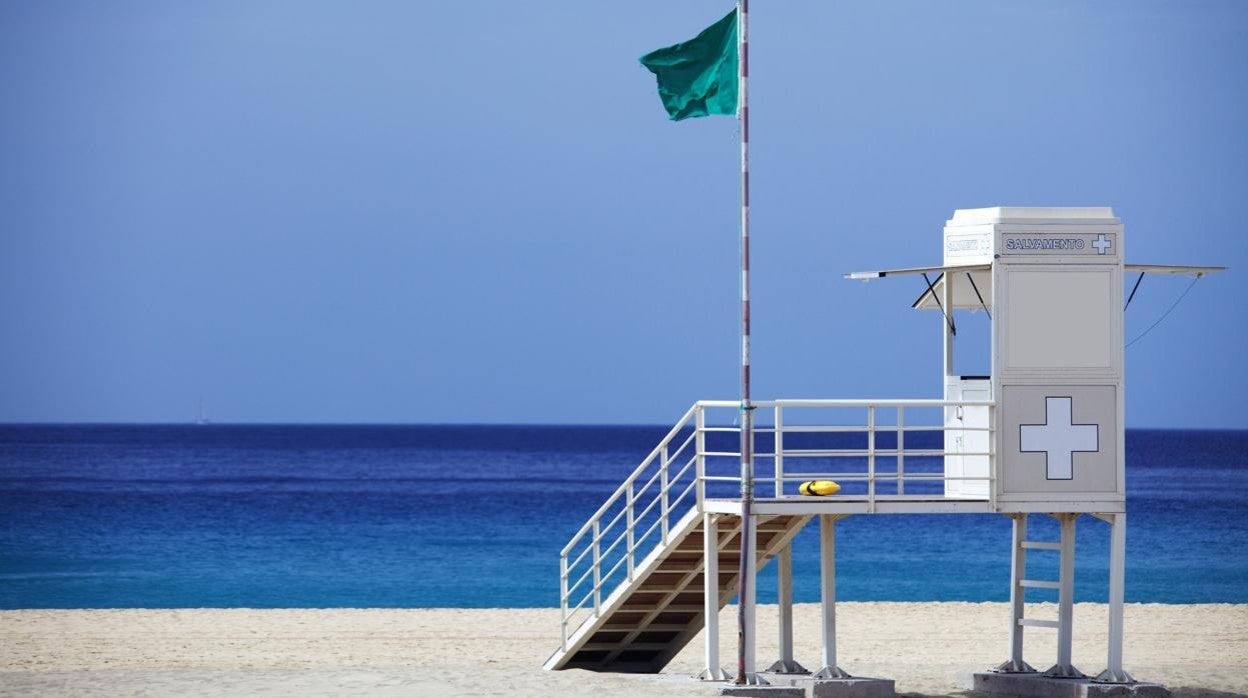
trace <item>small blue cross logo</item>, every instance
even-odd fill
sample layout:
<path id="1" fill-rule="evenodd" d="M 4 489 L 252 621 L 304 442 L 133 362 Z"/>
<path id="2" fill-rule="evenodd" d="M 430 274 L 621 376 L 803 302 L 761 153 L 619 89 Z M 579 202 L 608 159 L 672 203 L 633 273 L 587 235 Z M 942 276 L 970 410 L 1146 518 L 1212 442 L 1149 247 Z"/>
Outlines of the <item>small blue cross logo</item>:
<path id="1" fill-rule="evenodd" d="M 1098 256 L 1106 254 L 1106 250 L 1112 246 L 1112 242 L 1107 239 L 1105 235 L 1102 233 L 1098 235 L 1097 239 L 1090 244 L 1097 249 Z"/>

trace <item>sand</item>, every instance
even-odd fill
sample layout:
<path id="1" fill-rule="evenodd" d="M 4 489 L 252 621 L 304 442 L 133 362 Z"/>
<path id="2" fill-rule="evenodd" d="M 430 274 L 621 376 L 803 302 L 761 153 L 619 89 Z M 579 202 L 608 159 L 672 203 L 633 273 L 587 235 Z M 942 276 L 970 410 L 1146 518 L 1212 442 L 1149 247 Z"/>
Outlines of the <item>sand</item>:
<path id="1" fill-rule="evenodd" d="M 0 695 L 249 695 L 594 696 L 715 696 L 716 686 L 687 679 L 702 666 L 701 636 L 658 676 L 630 676 L 579 671 L 545 672 L 540 667 L 558 643 L 558 611 L 549 609 L 463 610 L 287 610 L 199 609 L 191 610 L 33 610 L 0 612 Z M 1007 658 L 1007 605 L 998 603 L 841 603 L 838 607 L 840 665 L 853 674 L 894 678 L 899 692 L 914 695 L 968 695 L 969 675 Z M 1126 668 L 1139 679 L 1163 682 L 1180 696 L 1248 695 L 1248 605 L 1130 605 L 1126 609 Z M 1074 664 L 1087 673 L 1104 669 L 1106 612 L 1103 604 L 1076 605 Z M 819 656 L 819 606 L 802 603 L 795 608 L 796 660 L 814 670 Z M 1044 669 L 1054 661 L 1055 630 L 1029 629 L 1026 659 Z M 775 606 L 759 608 L 759 663 L 765 666 L 776 658 Z M 735 607 L 728 607 L 723 615 L 725 665 L 735 660 Z M 1031 617 L 1056 617 L 1052 604 L 1036 604 L 1027 611 Z"/>

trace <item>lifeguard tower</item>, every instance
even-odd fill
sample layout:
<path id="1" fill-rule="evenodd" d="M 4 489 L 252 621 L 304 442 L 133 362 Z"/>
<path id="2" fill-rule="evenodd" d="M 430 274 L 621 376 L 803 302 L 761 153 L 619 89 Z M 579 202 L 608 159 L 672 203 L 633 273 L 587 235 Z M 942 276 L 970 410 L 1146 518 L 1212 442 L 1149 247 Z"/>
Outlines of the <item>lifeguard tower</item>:
<path id="1" fill-rule="evenodd" d="M 850 515 L 1000 513 L 1013 519 L 1008 659 L 975 679 L 977 690 L 1019 693 L 1018 679 L 1085 678 L 1071 663 L 1075 525 L 1087 514 L 1110 525 L 1108 665 L 1096 682 L 1133 683 L 1121 665 L 1126 515 L 1123 409 L 1124 272 L 1205 274 L 1222 268 L 1123 264 L 1124 226 L 1109 208 L 998 208 L 958 210 L 945 225 L 941 265 L 848 274 L 852 280 L 908 276 L 924 281 L 913 307 L 942 313 L 943 397 L 917 400 L 756 400 L 757 426 L 753 429 L 755 494 L 746 543 L 743 652 L 746 672 L 754 675 L 754 575 L 774 558 L 778 575 L 780 655 L 770 672 L 806 673 L 793 658 L 791 592 L 791 539 L 816 516 L 820 523 L 823 623 L 821 664 L 813 676 L 830 680 L 850 676 L 837 665 L 835 613 L 835 521 Z M 565 546 L 560 556 L 561 643 L 544 667 L 657 673 L 702 629 L 706 629 L 705 679 L 726 679 L 718 654 L 718 611 L 738 592 L 742 513 L 739 427 L 734 424 L 737 401 L 698 401 Z M 958 310 L 982 311 L 990 323 L 990 374 L 954 375 L 953 349 Z M 1034 627 L 1056 629 L 1057 664 L 1039 673 L 1024 661 L 1024 630 Z M 1024 618 L 1024 591 L 1032 587 L 1058 591 L 1058 618 Z M 1058 580 L 1026 577 L 1027 555 L 1050 550 L 1060 557 Z M 1030 514 L 1050 515 L 1060 522 L 1059 540 L 1031 540 L 1026 531 Z M 800 496 L 798 483 L 818 479 L 835 480 L 843 491 L 827 498 Z"/>

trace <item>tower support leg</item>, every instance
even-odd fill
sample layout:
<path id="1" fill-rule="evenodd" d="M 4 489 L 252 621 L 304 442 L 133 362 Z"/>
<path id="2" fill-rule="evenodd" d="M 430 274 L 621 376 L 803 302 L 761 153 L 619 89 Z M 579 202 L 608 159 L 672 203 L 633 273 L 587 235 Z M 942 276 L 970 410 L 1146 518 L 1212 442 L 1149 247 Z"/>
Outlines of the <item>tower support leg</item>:
<path id="1" fill-rule="evenodd" d="M 1109 571 L 1107 669 L 1099 674 L 1095 680 L 1099 682 L 1114 683 L 1134 683 L 1134 679 L 1122 668 L 1123 626 L 1123 611 L 1125 576 L 1126 532 L 1126 513 L 1119 513 L 1105 517 L 1111 525 Z"/>
<path id="2" fill-rule="evenodd" d="M 1035 672 L 1034 668 L 1027 664 L 1023 659 L 1024 627 L 1021 623 L 1024 616 L 1025 604 L 1025 590 L 1021 582 L 1025 578 L 1026 562 L 1026 550 L 1023 545 L 1026 540 L 1028 515 L 1023 513 L 1009 515 L 1012 519 L 1013 541 L 1011 571 L 1010 604 L 1011 608 L 1010 619 L 1010 642 L 1011 646 L 1010 659 L 994 667 L 993 671 L 1004 673 L 1022 673 Z"/>
<path id="3" fill-rule="evenodd" d="M 1044 676 L 1066 678 L 1083 678 L 1086 676 L 1073 666 L 1071 659 L 1073 632 L 1074 563 L 1075 549 L 1075 524 L 1079 514 L 1067 513 L 1055 515 L 1060 522 L 1060 546 L 1059 605 L 1057 655 L 1057 663 L 1045 672 Z"/>
<path id="4" fill-rule="evenodd" d="M 835 525 L 840 516 L 823 514 L 819 516 L 820 526 L 820 555 L 822 614 L 822 666 L 813 676 L 820 679 L 837 678 L 848 678 L 850 675 L 838 666 L 836 652 L 835 585 Z"/>
<path id="5" fill-rule="evenodd" d="M 770 666 L 769 671 L 784 674 L 808 674 L 811 673 L 793 659 L 792 573 L 792 542 L 782 547 L 776 559 L 778 578 L 778 619 L 779 659 Z"/>
<path id="6" fill-rule="evenodd" d="M 719 626 L 720 592 L 718 564 L 719 548 L 718 526 L 714 514 L 708 513 L 703 515 L 704 549 L 704 612 L 705 666 L 702 672 L 697 675 L 698 679 L 712 681 L 726 681 L 728 676 L 719 663 Z"/>

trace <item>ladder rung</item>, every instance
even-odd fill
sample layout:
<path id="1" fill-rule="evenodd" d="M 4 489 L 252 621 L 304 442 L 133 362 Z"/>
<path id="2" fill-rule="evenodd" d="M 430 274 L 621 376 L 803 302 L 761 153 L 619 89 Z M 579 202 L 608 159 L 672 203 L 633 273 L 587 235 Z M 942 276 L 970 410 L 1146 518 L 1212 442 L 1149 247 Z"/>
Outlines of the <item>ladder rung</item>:
<path id="1" fill-rule="evenodd" d="M 1057 581 L 1035 580 L 1023 579 L 1019 583 L 1021 587 L 1050 589 L 1060 589 L 1061 584 Z"/>
<path id="2" fill-rule="evenodd" d="M 1057 628 L 1061 627 L 1058 621 L 1041 620 L 1031 619 L 1019 619 L 1018 623 L 1020 626 L 1031 627 Z"/>
<path id="3" fill-rule="evenodd" d="M 1025 541 L 1021 543 L 1024 549 L 1061 550 L 1061 545 L 1057 542 Z"/>

